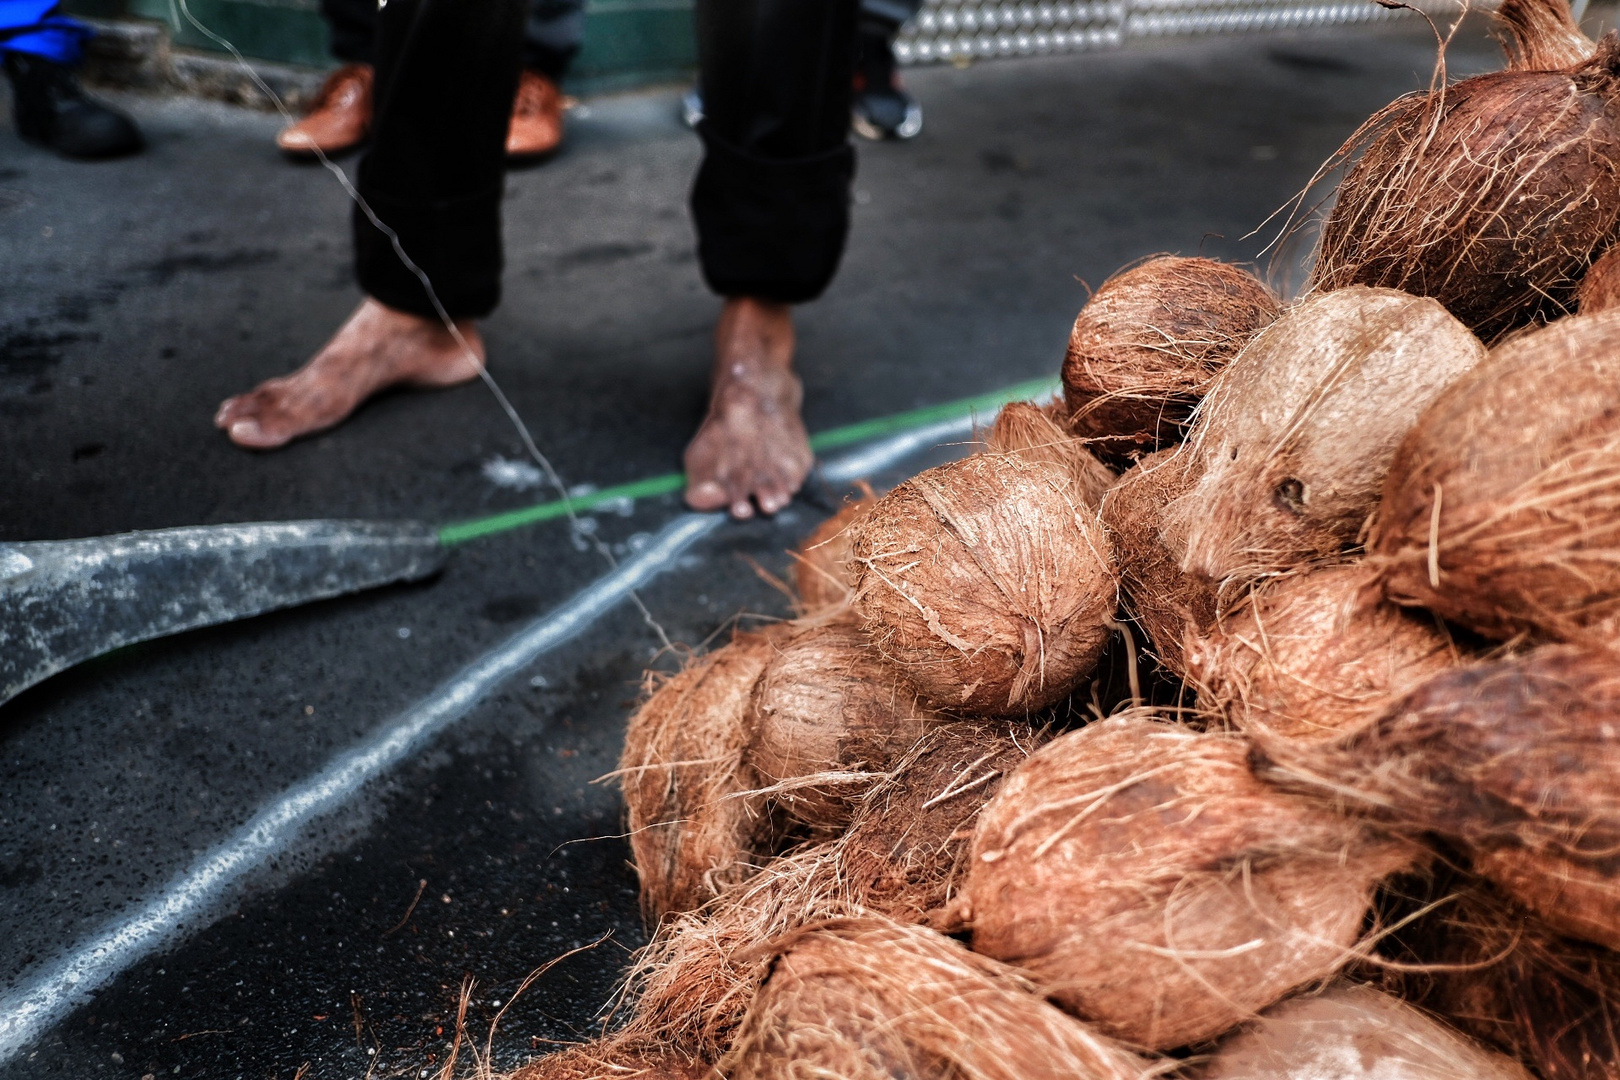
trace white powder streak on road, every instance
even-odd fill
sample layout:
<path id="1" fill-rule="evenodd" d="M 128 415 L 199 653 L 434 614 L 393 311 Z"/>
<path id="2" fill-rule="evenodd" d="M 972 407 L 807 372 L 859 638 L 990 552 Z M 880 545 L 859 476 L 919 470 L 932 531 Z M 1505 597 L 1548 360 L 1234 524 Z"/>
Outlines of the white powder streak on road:
<path id="1" fill-rule="evenodd" d="M 644 549 L 564 604 L 480 657 L 358 745 L 339 755 L 317 774 L 283 793 L 234 833 L 206 852 L 161 891 L 54 961 L 0 1000 L 0 1064 L 7 1062 L 110 981 L 146 957 L 206 927 L 250 872 L 290 852 L 305 826 L 346 806 L 364 787 L 419 750 L 425 742 L 461 720 L 496 687 L 544 653 L 568 641 L 668 567 L 685 549 L 723 524 L 724 516 L 686 513 L 665 526 Z M 832 483 L 846 482 L 881 471 L 917 451 L 972 432 L 972 419 L 963 417 L 897 435 L 823 465 L 821 475 Z"/>

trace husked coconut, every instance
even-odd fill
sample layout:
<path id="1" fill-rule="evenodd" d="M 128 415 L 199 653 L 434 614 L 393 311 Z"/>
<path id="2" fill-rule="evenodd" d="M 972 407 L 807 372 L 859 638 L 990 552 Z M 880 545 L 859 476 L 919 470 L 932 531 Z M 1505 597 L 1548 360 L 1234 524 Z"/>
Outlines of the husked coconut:
<path id="1" fill-rule="evenodd" d="M 1015 766 L 1043 742 L 1041 734 L 1019 721 L 961 721 L 935 726 L 858 802 L 849 828 L 834 840 L 811 844 L 769 862 L 759 873 L 729 889 L 701 909 L 665 922 L 637 957 L 627 981 L 633 1011 L 624 1034 L 710 1062 L 725 1051 L 771 960 L 759 944 L 823 918 L 875 913 L 904 921 L 930 920 L 959 890 L 966 873 L 967 849 L 976 815 Z"/>
<path id="2" fill-rule="evenodd" d="M 1391 290 L 1355 287 L 1312 297 L 1296 305 L 1254 339 L 1227 368 L 1201 407 L 1187 444 L 1202 469 L 1197 485 L 1170 506 L 1168 529 L 1185 538 L 1184 567 L 1217 582 L 1240 586 L 1265 575 L 1335 558 L 1358 541 L 1364 523 L 1377 500 L 1395 450 L 1425 408 L 1443 389 L 1485 357 L 1484 346 L 1438 303 Z"/>
<path id="3" fill-rule="evenodd" d="M 1620 306 L 1620 245 L 1611 248 L 1588 268 L 1582 278 L 1578 294 L 1578 311 L 1582 314 L 1590 314 Z"/>
<path id="4" fill-rule="evenodd" d="M 937 714 L 919 701 L 901 674 L 883 661 L 853 622 L 840 620 L 824 623 L 812 621 L 789 629 L 753 687 L 748 710 L 749 742 L 744 760 L 768 788 L 772 800 L 794 819 L 817 829 L 840 829 L 849 821 L 853 798 L 912 746 Z"/>
<path id="5" fill-rule="evenodd" d="M 1271 760 L 1260 767 L 1265 778 L 1367 809 L 1411 830 L 1438 833 L 1466 846 L 1477 869 L 1561 931 L 1620 949 L 1620 788 L 1613 780 L 1620 772 L 1620 667 L 1608 651 L 1546 645 L 1524 655 L 1480 662 L 1434 675 L 1392 704 L 1376 721 L 1332 743 L 1264 747 Z"/>
<path id="6" fill-rule="evenodd" d="M 1487 361 L 1438 397 L 1403 442 L 1391 468 L 1369 548 L 1386 565 L 1386 594 L 1399 603 L 1423 606 L 1485 635 L 1505 639 L 1525 631 L 1571 640 L 1614 640 L 1620 632 L 1620 310 L 1567 318 L 1499 345 Z"/>
<path id="7" fill-rule="evenodd" d="M 1614 951 L 1555 934 L 1543 921 L 1481 882 L 1464 879 L 1438 882 L 1421 906 L 1400 922 L 1380 947 L 1396 965 L 1381 965 L 1381 971 L 1406 998 L 1481 1041 L 1495 1045 L 1529 1066 L 1543 1080 L 1611 1080 L 1620 1073 L 1620 958 Z"/>
<path id="8" fill-rule="evenodd" d="M 1222 1042 L 1208 1062 L 1196 1071 L 1197 1080 L 1481 1080 L 1533 1080 L 1520 1063 L 1491 1051 L 1399 999 L 1364 985 L 1340 981 L 1319 994 L 1307 994 L 1278 1003 Z"/>
<path id="9" fill-rule="evenodd" d="M 997 455 L 977 455 L 920 473 L 886 494 L 854 531 L 853 550 L 859 569 L 854 608 L 870 640 L 934 705 L 976 715 L 1005 715 L 1036 710 L 1064 698 L 1091 671 L 1108 640 L 1117 603 L 1117 585 L 1108 543 L 1094 513 L 1074 498 L 1068 476 L 1056 466 Z"/>
<path id="10" fill-rule="evenodd" d="M 1117 1039 L 1163 1050 L 1216 1037 L 1301 985 L 1325 978 L 1351 959 L 1377 882 L 1419 857 L 1414 847 L 1257 781 L 1247 766 L 1248 743 L 1236 734 L 1201 734 L 1133 710 L 1057 738 L 1020 765 L 980 815 L 973 842 L 966 897 L 974 950 L 1024 969 L 1054 1001 Z"/>
<path id="11" fill-rule="evenodd" d="M 1116 479 L 1114 472 L 1090 453 L 1084 442 L 1069 432 L 1048 410 L 1029 402 L 1013 402 L 1003 407 L 984 439 L 989 453 L 1014 455 L 1033 462 L 1045 462 L 1059 467 L 1069 474 L 1074 485 L 1073 492 L 1078 501 L 1093 509 L 1097 507 L 1103 493 Z"/>
<path id="12" fill-rule="evenodd" d="M 1562 0 L 1504 0 L 1496 14 L 1507 44 L 1509 69 L 1447 84 L 1441 71 L 1430 92 L 1404 96 L 1374 116 L 1345 143 L 1336 160 L 1361 155 L 1340 185 L 1333 210 L 1325 224 L 1312 284 L 1327 291 L 1357 284 L 1392 287 L 1435 298 L 1487 341 L 1530 323 L 1555 318 L 1572 308 L 1587 264 L 1620 235 L 1620 39 L 1607 38 L 1597 46 L 1579 32 Z"/>
<path id="13" fill-rule="evenodd" d="M 774 633 L 740 633 L 728 645 L 691 661 L 681 672 L 653 686 L 650 696 L 631 718 L 617 774 L 624 791 L 629 839 L 640 883 L 643 916 L 650 925 L 669 913 L 693 909 L 715 895 L 722 885 L 744 878 L 755 867 L 755 856 L 772 831 L 762 798 L 737 797 L 760 786 L 760 781 L 742 759 L 750 737 L 746 721 L 752 687 L 776 652 Z"/>
<path id="14" fill-rule="evenodd" d="M 869 918 L 839 920 L 812 927 L 772 944 L 776 963 L 719 1072 L 733 1080 L 796 1080 L 823 1077 L 845 1080 L 1142 1080 L 1153 1073 L 1152 1063 L 1098 1034 L 1046 1002 L 1022 975 L 930 930 Z"/>
<path id="15" fill-rule="evenodd" d="M 1197 460 L 1190 453 L 1168 450 L 1146 456 L 1105 493 L 1099 512 L 1115 553 L 1126 608 L 1147 634 L 1158 661 L 1176 675 L 1186 677 L 1183 641 L 1189 631 L 1205 632 L 1216 623 L 1217 597 L 1209 582 L 1180 568 L 1185 552 L 1177 534 L 1165 532 L 1167 506 L 1190 490 L 1198 478 Z"/>
<path id="16" fill-rule="evenodd" d="M 1082 309 L 1074 325 L 1062 371 L 1070 425 L 1104 461 L 1124 467 L 1136 456 L 1180 442 L 1189 416 L 1215 376 L 1256 332 L 1277 318 L 1280 304 L 1271 290 L 1246 270 L 1210 259 L 1161 256 L 1122 271 L 1103 284 Z"/>
<path id="17" fill-rule="evenodd" d="M 1378 569 L 1357 562 L 1284 578 L 1263 585 L 1215 631 L 1188 646 L 1189 677 L 1200 686 L 1199 704 L 1223 715 L 1255 741 L 1332 738 L 1370 721 L 1408 690 L 1430 676 L 1455 666 L 1462 658 L 1447 634 L 1433 617 L 1411 613 L 1383 599 Z"/>
<path id="18" fill-rule="evenodd" d="M 848 604 L 854 586 L 856 569 L 851 559 L 850 528 L 862 519 L 876 502 L 876 496 L 868 485 L 863 484 L 859 497 L 846 501 L 839 511 L 812 531 L 794 554 L 794 583 L 801 607 L 809 615 L 821 614 Z"/>

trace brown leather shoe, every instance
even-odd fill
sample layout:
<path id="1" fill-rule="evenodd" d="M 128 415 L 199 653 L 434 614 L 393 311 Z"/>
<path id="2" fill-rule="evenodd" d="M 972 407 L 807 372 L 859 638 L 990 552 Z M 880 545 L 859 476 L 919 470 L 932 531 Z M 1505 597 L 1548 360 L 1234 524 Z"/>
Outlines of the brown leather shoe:
<path id="1" fill-rule="evenodd" d="M 509 159 L 530 159 L 553 153 L 561 143 L 563 132 L 563 96 L 555 82 L 531 70 L 524 70 L 520 79 L 506 144 L 506 154 Z"/>
<path id="2" fill-rule="evenodd" d="M 279 133 L 275 142 L 282 151 L 293 157 L 313 157 L 316 148 L 329 155 L 354 147 L 365 139 L 372 121 L 374 70 L 371 65 L 357 63 L 343 66 L 329 75 L 304 118 Z"/>

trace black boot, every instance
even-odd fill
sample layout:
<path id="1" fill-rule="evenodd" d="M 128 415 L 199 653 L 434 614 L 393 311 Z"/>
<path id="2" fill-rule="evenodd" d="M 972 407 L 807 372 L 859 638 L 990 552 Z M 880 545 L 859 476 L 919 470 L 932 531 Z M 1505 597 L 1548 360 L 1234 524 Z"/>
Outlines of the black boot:
<path id="1" fill-rule="evenodd" d="M 910 139 L 920 132 L 923 120 L 920 105 L 900 86 L 890 36 L 892 31 L 873 24 L 877 20 L 863 20 L 857 39 L 852 125 L 856 133 L 869 140 Z"/>
<path id="2" fill-rule="evenodd" d="M 132 119 L 85 94 L 70 68 L 37 56 L 19 52 L 7 52 L 4 57 L 4 69 L 12 84 L 15 123 L 20 137 L 74 158 L 108 158 L 140 151 L 144 140 Z"/>

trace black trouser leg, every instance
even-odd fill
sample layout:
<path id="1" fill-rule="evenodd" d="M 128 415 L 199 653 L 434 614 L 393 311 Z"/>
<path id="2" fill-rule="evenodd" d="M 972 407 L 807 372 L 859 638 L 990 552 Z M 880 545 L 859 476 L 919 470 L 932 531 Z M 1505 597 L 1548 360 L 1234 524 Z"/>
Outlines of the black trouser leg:
<path id="1" fill-rule="evenodd" d="M 699 0 L 697 10 L 705 155 L 690 197 L 702 268 L 709 287 L 719 294 L 794 303 L 815 299 L 830 283 L 841 257 L 849 225 L 849 189 L 854 173 L 854 155 L 848 139 L 857 0 Z"/>
<path id="2" fill-rule="evenodd" d="M 379 18 L 377 74 L 371 148 L 359 165 L 359 191 L 383 222 L 397 232 L 406 254 L 426 273 L 451 317 L 481 317 L 498 303 L 502 261 L 500 207 L 504 178 L 504 146 L 520 68 L 525 0 L 389 0 Z M 396 255 L 388 238 L 356 206 L 354 218 L 357 277 L 364 292 L 389 306 L 429 317 L 436 314 L 420 282 Z"/>

